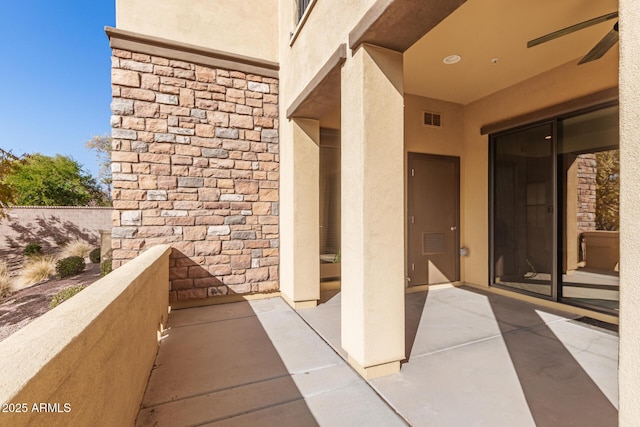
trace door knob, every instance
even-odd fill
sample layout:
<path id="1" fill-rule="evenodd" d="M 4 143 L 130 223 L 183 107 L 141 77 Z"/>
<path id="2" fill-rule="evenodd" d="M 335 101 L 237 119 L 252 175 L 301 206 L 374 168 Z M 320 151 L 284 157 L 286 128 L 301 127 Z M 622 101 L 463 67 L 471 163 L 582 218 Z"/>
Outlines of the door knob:
<path id="1" fill-rule="evenodd" d="M 451 231 L 454 231 L 458 228 L 456 226 L 452 226 L 450 227 Z"/>

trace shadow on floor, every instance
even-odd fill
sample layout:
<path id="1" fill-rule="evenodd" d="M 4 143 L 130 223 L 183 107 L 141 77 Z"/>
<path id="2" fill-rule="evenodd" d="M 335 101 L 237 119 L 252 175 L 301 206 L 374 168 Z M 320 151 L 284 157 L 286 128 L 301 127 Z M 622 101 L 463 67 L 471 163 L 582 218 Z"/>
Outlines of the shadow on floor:
<path id="1" fill-rule="evenodd" d="M 428 291 L 424 291 L 405 295 L 405 356 L 406 360 L 405 363 L 410 360 L 413 347 L 416 340 L 420 323 L 428 295 Z"/>
<path id="2" fill-rule="evenodd" d="M 163 426 L 192 425 L 235 426 L 318 426 L 317 422 L 249 302 L 222 305 L 213 310 L 209 307 L 172 311 L 166 335 L 162 341 L 147 387 L 136 423 L 137 426 Z"/>
<path id="3" fill-rule="evenodd" d="M 341 346 L 340 329 L 340 289 L 328 289 L 321 291 L 318 306 L 315 310 L 303 312 L 303 316 L 313 324 L 313 328 L 343 357 L 347 356 Z M 405 295 L 405 359 L 404 364 L 409 360 L 416 338 L 428 292 L 423 292 L 414 293 Z M 320 321 L 313 321 L 320 319 Z"/>
<path id="4" fill-rule="evenodd" d="M 614 333 L 574 321 L 577 316 L 549 309 L 469 287 L 456 287 L 406 294 L 405 299 L 405 331 L 407 360 L 398 374 L 376 379 L 369 382 L 393 408 L 414 426 L 552 426 L 612 426 L 617 424 L 617 382 L 616 377 L 617 339 Z M 340 293 L 318 307 L 299 311 L 309 324 L 344 357 L 340 349 Z"/>
<path id="5" fill-rule="evenodd" d="M 524 329 L 514 329 L 514 325 L 509 323 L 513 316 L 512 308 L 504 306 L 501 299 L 489 297 L 490 305 L 500 328 L 505 343 L 531 413 L 538 427 L 577 426 L 592 426 L 596 427 L 617 426 L 618 411 L 549 326 L 539 315 L 540 308 L 529 304 L 522 304 L 518 319 L 519 323 L 534 326 Z"/>

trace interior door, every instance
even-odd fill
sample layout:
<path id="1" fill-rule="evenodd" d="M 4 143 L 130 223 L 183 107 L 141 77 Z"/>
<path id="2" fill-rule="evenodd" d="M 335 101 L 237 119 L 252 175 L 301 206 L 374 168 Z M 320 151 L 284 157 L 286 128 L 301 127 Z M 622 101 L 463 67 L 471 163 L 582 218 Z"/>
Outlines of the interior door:
<path id="1" fill-rule="evenodd" d="M 409 153 L 408 164 L 408 242 L 408 264 L 407 268 L 410 286 L 453 282 L 459 280 L 459 157 L 439 156 L 415 153 Z"/>

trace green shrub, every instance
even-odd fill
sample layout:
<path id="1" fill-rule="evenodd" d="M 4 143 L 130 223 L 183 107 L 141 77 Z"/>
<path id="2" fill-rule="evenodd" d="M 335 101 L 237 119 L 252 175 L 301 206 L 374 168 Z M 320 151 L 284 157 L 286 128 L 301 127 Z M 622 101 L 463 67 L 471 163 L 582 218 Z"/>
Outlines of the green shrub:
<path id="1" fill-rule="evenodd" d="M 112 261 L 109 259 L 105 259 L 101 264 L 101 276 L 105 276 L 111 272 L 112 270 Z"/>
<path id="2" fill-rule="evenodd" d="M 38 243 L 32 242 L 27 244 L 23 252 L 24 255 L 28 257 L 42 254 L 42 247 Z"/>
<path id="3" fill-rule="evenodd" d="M 85 266 L 84 259 L 79 256 L 72 256 L 66 258 L 60 259 L 56 264 L 56 271 L 59 277 L 63 278 L 78 274 L 84 270 Z"/>
<path id="4" fill-rule="evenodd" d="M 100 252 L 101 252 L 100 248 L 95 248 L 89 253 L 89 257 L 91 261 L 91 262 L 95 264 L 100 263 Z"/>
<path id="5" fill-rule="evenodd" d="M 58 292 L 52 299 L 50 303 L 50 309 L 52 309 L 63 302 L 69 299 L 73 296 L 78 293 L 86 287 L 85 285 L 79 285 L 77 286 L 73 286 L 65 288 Z"/>

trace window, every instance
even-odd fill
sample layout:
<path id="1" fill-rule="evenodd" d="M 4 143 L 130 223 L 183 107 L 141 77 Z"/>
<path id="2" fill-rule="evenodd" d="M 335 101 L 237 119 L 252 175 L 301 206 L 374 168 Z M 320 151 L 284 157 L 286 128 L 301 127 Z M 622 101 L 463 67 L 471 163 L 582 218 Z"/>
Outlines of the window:
<path id="1" fill-rule="evenodd" d="M 290 34 L 290 46 L 294 46 L 293 45 L 306 21 L 309 15 L 317 0 L 295 0 L 295 10 L 295 28 Z"/>
<path id="2" fill-rule="evenodd" d="M 297 22 L 298 24 L 301 20 L 305 12 L 309 6 L 312 1 L 313 0 L 297 0 Z"/>

